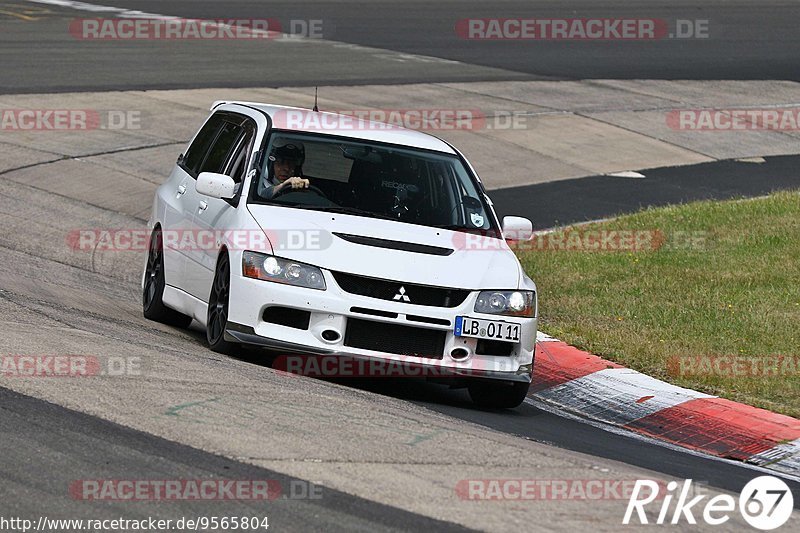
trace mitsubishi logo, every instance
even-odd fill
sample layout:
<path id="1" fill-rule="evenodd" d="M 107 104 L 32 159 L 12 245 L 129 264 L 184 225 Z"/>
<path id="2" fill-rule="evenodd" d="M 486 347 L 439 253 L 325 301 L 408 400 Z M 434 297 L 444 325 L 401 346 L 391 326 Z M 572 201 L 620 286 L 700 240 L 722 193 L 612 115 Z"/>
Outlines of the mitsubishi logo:
<path id="1" fill-rule="evenodd" d="M 393 300 L 398 301 L 406 302 L 410 302 L 410 298 L 406 295 L 406 291 L 404 285 L 399 288 L 398 294 L 396 294 L 393 298 Z"/>

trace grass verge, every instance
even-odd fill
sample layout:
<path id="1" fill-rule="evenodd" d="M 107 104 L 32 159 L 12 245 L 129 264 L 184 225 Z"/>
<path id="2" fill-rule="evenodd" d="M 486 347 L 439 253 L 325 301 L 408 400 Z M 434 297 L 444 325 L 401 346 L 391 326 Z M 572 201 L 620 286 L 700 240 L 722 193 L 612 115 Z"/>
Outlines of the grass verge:
<path id="1" fill-rule="evenodd" d="M 540 329 L 571 344 L 654 377 L 682 386 L 800 418 L 800 192 L 779 192 L 765 198 L 717 202 L 708 201 L 647 210 L 605 222 L 569 228 L 552 235 L 539 236 L 517 253 L 526 271 L 539 287 Z"/>

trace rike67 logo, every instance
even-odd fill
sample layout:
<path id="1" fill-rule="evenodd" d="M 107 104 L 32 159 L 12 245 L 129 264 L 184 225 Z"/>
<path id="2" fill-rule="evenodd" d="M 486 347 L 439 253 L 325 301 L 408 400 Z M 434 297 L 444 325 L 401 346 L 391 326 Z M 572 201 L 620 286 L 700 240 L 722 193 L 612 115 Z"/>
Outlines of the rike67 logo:
<path id="1" fill-rule="evenodd" d="M 666 494 L 659 494 L 659 485 L 651 480 L 637 480 L 630 498 L 623 520 L 623 524 L 629 525 L 635 512 L 640 524 L 649 524 L 645 506 L 658 500 L 660 505 L 655 523 L 660 525 L 667 524 L 676 525 L 682 523 L 697 524 L 699 517 L 707 524 L 715 526 L 725 524 L 737 510 L 748 524 L 754 528 L 764 531 L 773 530 L 785 524 L 792 514 L 794 503 L 792 493 L 786 483 L 780 479 L 772 476 L 760 476 L 747 483 L 739 496 L 738 501 L 732 496 L 723 494 L 715 496 L 706 501 L 707 495 L 698 495 L 688 499 L 692 493 L 692 479 L 686 480 L 680 488 L 678 482 L 672 481 L 666 485 Z"/>

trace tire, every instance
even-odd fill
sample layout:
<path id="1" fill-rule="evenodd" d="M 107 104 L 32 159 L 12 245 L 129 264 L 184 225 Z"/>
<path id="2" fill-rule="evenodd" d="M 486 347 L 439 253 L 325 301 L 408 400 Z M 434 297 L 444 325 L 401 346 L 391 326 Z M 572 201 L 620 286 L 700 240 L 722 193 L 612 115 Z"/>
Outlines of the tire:
<path id="1" fill-rule="evenodd" d="M 227 252 L 223 250 L 217 262 L 214 279 L 209 297 L 206 334 L 208 344 L 213 351 L 225 354 L 231 354 L 237 345 L 226 341 L 224 337 L 227 321 L 229 305 L 230 287 L 230 262 Z"/>
<path id="2" fill-rule="evenodd" d="M 168 325 L 183 328 L 188 327 L 192 321 L 192 317 L 183 314 L 166 306 L 163 302 L 163 294 L 165 286 L 163 243 L 161 228 L 156 228 L 151 236 L 150 240 L 147 264 L 145 270 L 142 299 L 143 313 L 145 318 Z"/>
<path id="3" fill-rule="evenodd" d="M 473 402 L 480 407 L 493 408 L 514 408 L 522 404 L 527 395 L 530 385 L 528 382 L 516 382 L 493 380 L 474 380 L 468 383 L 468 391 Z"/>

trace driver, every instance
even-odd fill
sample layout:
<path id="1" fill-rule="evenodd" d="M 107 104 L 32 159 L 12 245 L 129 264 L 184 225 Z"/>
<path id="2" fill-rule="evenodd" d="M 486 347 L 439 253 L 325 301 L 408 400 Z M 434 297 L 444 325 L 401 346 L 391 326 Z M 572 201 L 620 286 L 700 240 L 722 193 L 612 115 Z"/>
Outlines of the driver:
<path id="1" fill-rule="evenodd" d="M 302 189 L 310 187 L 310 181 L 302 176 L 302 167 L 305 157 L 305 150 L 302 143 L 293 141 L 286 144 L 274 147 L 268 158 L 272 170 L 270 179 L 262 195 L 266 199 L 271 199 L 289 189 Z"/>

